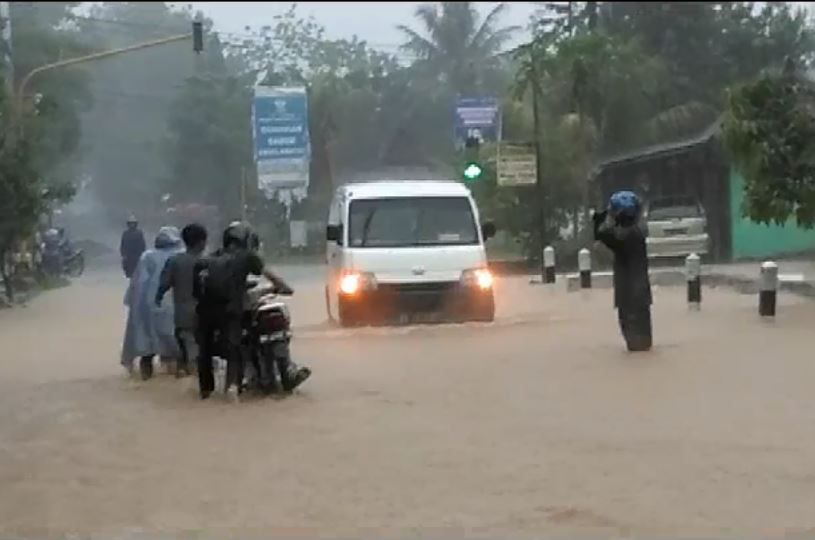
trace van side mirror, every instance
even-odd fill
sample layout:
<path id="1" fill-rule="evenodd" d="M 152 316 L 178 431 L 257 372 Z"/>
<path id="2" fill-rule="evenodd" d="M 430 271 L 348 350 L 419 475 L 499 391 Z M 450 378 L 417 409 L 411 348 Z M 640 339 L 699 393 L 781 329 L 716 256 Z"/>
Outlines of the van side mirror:
<path id="1" fill-rule="evenodd" d="M 326 231 L 326 237 L 327 241 L 339 243 L 342 237 L 342 225 L 328 225 Z"/>
<path id="2" fill-rule="evenodd" d="M 491 222 L 486 222 L 481 225 L 482 232 L 482 236 L 485 241 L 495 236 L 496 232 L 496 226 Z"/>

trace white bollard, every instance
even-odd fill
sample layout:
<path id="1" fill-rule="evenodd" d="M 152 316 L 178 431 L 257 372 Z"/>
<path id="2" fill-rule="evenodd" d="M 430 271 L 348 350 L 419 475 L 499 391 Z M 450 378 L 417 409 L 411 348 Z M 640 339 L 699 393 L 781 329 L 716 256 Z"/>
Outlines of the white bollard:
<path id="1" fill-rule="evenodd" d="M 551 246 L 547 246 L 543 251 L 543 283 L 548 284 L 555 283 L 556 279 L 555 264 L 555 249 Z"/>
<path id="2" fill-rule="evenodd" d="M 591 268 L 591 252 L 586 248 L 582 248 L 578 253 L 578 264 L 580 276 L 580 285 L 581 289 L 588 289 L 592 287 Z"/>
<path id="3" fill-rule="evenodd" d="M 772 261 L 767 261 L 761 264 L 760 274 L 759 295 L 759 314 L 763 317 L 775 317 L 776 312 L 778 281 L 778 265 Z"/>
<path id="4" fill-rule="evenodd" d="M 687 256 L 685 263 L 687 284 L 687 301 L 690 309 L 696 311 L 700 309 L 702 296 L 701 289 L 701 259 L 697 254 L 692 253 Z"/>

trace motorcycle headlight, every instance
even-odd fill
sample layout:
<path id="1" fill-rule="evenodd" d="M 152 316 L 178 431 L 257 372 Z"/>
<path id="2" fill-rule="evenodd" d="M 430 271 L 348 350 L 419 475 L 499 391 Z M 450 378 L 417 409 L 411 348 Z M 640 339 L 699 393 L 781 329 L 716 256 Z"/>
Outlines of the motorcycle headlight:
<path id="1" fill-rule="evenodd" d="M 465 287 L 476 287 L 481 290 L 488 290 L 492 288 L 494 281 L 493 275 L 491 273 L 488 269 L 470 269 L 463 272 L 462 271 L 461 282 Z"/>
<path id="2" fill-rule="evenodd" d="M 374 290 L 377 288 L 377 284 L 373 274 L 368 273 L 348 272 L 343 274 L 340 280 L 339 287 L 341 293 L 347 296 L 351 296 L 355 295 L 361 291 Z"/>

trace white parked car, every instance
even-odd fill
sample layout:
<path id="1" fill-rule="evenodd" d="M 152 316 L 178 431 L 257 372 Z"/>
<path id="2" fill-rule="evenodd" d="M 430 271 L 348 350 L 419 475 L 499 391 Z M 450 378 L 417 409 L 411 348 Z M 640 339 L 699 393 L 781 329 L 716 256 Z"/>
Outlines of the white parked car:
<path id="1" fill-rule="evenodd" d="M 462 183 L 450 181 L 382 181 L 341 186 L 336 192 L 330 208 L 327 231 L 327 261 L 326 304 L 330 318 L 348 326 L 388 322 L 458 320 L 493 321 L 494 315 L 493 277 L 488 269 L 484 241 L 495 234 L 495 226 L 489 223 L 480 226 L 478 210 L 469 190 Z"/>
<path id="2" fill-rule="evenodd" d="M 649 257 L 655 258 L 662 257 L 677 257 L 686 256 L 692 253 L 703 255 L 709 252 L 709 236 L 707 232 L 707 221 L 703 207 L 694 197 L 671 197 L 656 199 L 648 202 L 645 207 L 643 216 L 647 227 L 647 245 Z"/>

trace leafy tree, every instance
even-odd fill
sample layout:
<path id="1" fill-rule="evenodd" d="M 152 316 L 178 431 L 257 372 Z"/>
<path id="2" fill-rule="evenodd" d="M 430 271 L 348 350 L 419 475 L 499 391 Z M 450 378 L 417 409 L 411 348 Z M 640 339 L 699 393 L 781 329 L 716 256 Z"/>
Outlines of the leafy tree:
<path id="1" fill-rule="evenodd" d="M 745 175 L 744 214 L 756 222 L 784 224 L 794 216 L 799 226 L 810 228 L 815 224 L 815 85 L 788 72 L 780 76 L 767 75 L 755 82 L 738 87 L 729 96 L 724 126 L 724 141 L 735 166 Z"/>
<path id="2" fill-rule="evenodd" d="M 642 142 L 657 142 L 692 135 L 708 125 L 723 111 L 725 90 L 729 85 L 749 81 L 767 67 L 779 67 L 786 57 L 794 59 L 797 65 L 806 66 L 811 62 L 815 51 L 815 37 L 804 12 L 784 2 L 757 3 L 753 2 L 663 2 L 658 10 L 647 2 L 603 2 L 601 6 L 599 27 L 612 36 L 638 39 L 647 54 L 659 58 L 666 69 L 653 105 L 650 121 L 642 126 Z"/>
<path id="3" fill-rule="evenodd" d="M 240 215 L 240 181 L 244 174 L 250 172 L 248 166 L 253 158 L 250 123 L 250 95 L 247 78 L 227 73 L 223 59 L 217 61 L 221 48 L 218 38 L 211 38 L 205 46 L 214 61 L 185 81 L 170 110 L 167 120 L 167 135 L 163 142 L 165 163 L 168 163 L 169 173 L 162 181 L 162 190 L 170 193 L 174 202 L 211 204 L 220 206 L 223 212 L 231 217 Z"/>
<path id="4" fill-rule="evenodd" d="M 80 67 L 43 72 L 31 79 L 21 99 L 25 135 L 31 147 L 29 157 L 34 160 L 34 166 L 47 182 L 57 184 L 73 182 L 79 174 L 75 159 L 80 146 L 81 134 L 80 114 L 91 106 L 93 101 L 88 85 L 87 73 Z M 12 44 L 15 84 L 16 89 L 22 79 L 35 68 L 63 59 L 85 54 L 90 51 L 81 43 L 79 33 L 75 30 L 60 24 L 71 17 L 71 9 L 76 3 L 53 3 L 42 9 L 29 3 L 11 3 L 11 14 L 13 22 Z"/>
<path id="5" fill-rule="evenodd" d="M 208 61 L 204 53 L 199 57 L 192 52 L 190 41 L 184 41 L 116 56 L 88 64 L 85 68 L 92 78 L 90 87 L 95 99 L 94 107 L 82 117 L 84 137 L 83 170 L 92 180 L 92 185 L 112 217 L 118 224 L 129 211 L 145 214 L 156 208 L 170 170 L 165 160 L 162 142 L 168 116 L 175 105 L 173 101 L 185 79 L 193 75 L 196 65 Z M 173 9 L 163 2 L 106 2 L 92 6 L 87 17 L 77 17 L 75 23 L 80 29 L 87 47 L 94 50 L 106 50 L 190 32 L 193 13 L 187 9 Z"/>
<path id="6" fill-rule="evenodd" d="M 254 32 L 253 38 L 227 45 L 230 55 L 239 59 L 237 68 L 268 85 L 306 84 L 309 92 L 309 116 L 312 150 L 311 179 L 305 212 L 313 218 L 322 217 L 333 189 L 342 179 L 383 164 L 408 163 L 412 165 L 432 160 L 449 147 L 449 93 L 437 91 L 438 84 L 424 76 L 418 67 L 400 68 L 393 57 L 375 50 L 356 37 L 340 40 L 325 40 L 323 27 L 310 18 L 301 18 L 293 5 L 287 12 L 276 17 L 273 24 Z"/>
<path id="7" fill-rule="evenodd" d="M 429 74 L 438 77 L 455 92 L 472 91 L 483 87 L 484 74 L 499 69 L 499 56 L 508 41 L 519 28 L 515 26 L 497 27 L 498 22 L 507 6 L 502 3 L 493 8 L 481 22 L 478 12 L 471 2 L 442 2 L 438 4 L 423 4 L 416 9 L 416 16 L 424 27 L 422 33 L 405 25 L 398 26 L 407 39 L 403 47 L 418 56 Z"/>
<path id="8" fill-rule="evenodd" d="M 72 159 L 76 154 L 80 135 L 78 113 L 91 102 L 83 72 L 79 70 L 56 70 L 43 73 L 32 79 L 23 96 L 12 96 L 5 90 L 9 87 L 18 88 L 21 80 L 36 67 L 56 61 L 60 58 L 82 54 L 85 50 L 78 42 L 77 33 L 61 24 L 70 18 L 71 3 L 56 3 L 37 9 L 28 3 L 12 3 L 11 15 L 14 25 L 12 46 L 15 80 L 10 81 L 10 72 L 2 72 L 0 100 L 0 229 L 0 267 L 7 297 L 13 299 L 12 277 L 6 264 L 9 255 L 31 236 L 39 219 L 57 203 L 71 199 L 76 173 Z"/>

